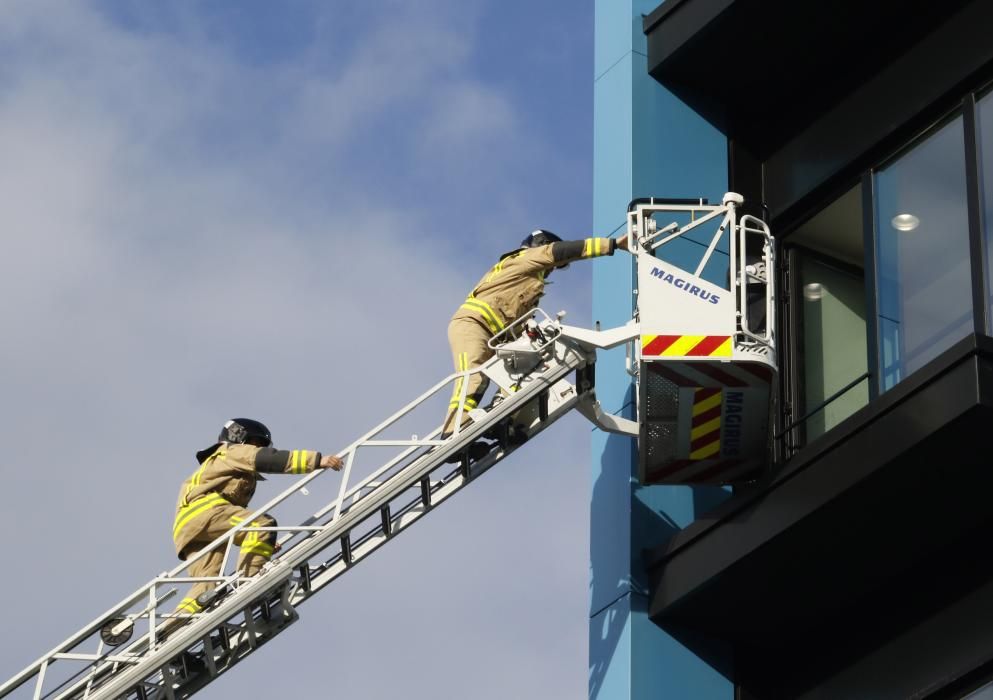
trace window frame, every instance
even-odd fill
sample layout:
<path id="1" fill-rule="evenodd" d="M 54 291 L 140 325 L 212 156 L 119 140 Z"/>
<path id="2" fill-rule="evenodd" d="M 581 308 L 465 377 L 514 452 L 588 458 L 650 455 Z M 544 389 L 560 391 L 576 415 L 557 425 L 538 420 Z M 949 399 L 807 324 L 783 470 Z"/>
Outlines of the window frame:
<path id="1" fill-rule="evenodd" d="M 870 404 L 883 394 L 879 317 L 879 287 L 877 277 L 878 246 L 875 177 L 878 171 L 893 163 L 955 118 L 962 117 L 970 275 L 973 321 L 973 333 L 993 337 L 993 316 L 991 312 L 993 288 L 993 261 L 987 261 L 991 242 L 985 239 L 984 205 L 982 186 L 982 164 L 979 149 L 979 116 L 977 103 L 993 93 L 993 78 L 988 77 L 981 83 L 950 98 L 939 112 L 930 107 L 908 121 L 899 143 L 883 145 L 870 156 L 871 160 L 853 164 L 856 168 L 838 172 L 834 181 L 845 185 L 822 188 L 816 200 L 807 200 L 805 208 L 809 215 L 785 223 L 786 234 L 777 234 L 782 285 L 776 311 L 782 320 L 779 340 L 781 365 L 780 399 L 783 410 L 777 412 L 775 443 L 776 461 L 785 461 L 805 445 L 805 430 L 796 423 L 804 405 L 801 338 L 802 326 L 798 304 L 791 302 L 800 294 L 798 270 L 792 269 L 790 248 L 803 246 L 789 242 L 789 236 L 856 182 L 862 183 L 863 271 L 866 290 L 866 333 Z M 774 233 L 779 222 L 772 221 Z"/>

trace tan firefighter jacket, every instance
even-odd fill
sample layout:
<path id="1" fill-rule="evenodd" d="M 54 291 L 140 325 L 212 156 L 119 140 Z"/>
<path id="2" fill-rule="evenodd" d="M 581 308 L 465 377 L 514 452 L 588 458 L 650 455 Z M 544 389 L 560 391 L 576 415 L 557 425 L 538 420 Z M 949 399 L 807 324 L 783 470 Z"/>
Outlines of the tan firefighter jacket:
<path id="1" fill-rule="evenodd" d="M 556 242 L 533 248 L 525 248 L 506 255 L 481 279 L 452 319 L 471 318 L 480 322 L 494 335 L 535 307 L 544 293 L 545 277 L 549 270 L 573 261 L 613 254 L 616 248 L 616 240 L 609 238 L 589 238 L 584 240 Z"/>
<path id="2" fill-rule="evenodd" d="M 321 463 L 321 453 L 307 450 L 278 450 L 271 447 L 264 448 L 245 444 L 220 443 L 212 453 L 203 460 L 199 469 L 183 482 L 178 497 L 173 533 L 177 553 L 182 559 L 185 547 L 198 536 L 200 529 L 196 524 L 202 520 L 198 516 L 218 506 L 233 505 L 245 508 L 254 494 L 257 481 L 262 478 L 260 472 L 271 473 L 304 474 L 312 471 Z"/>

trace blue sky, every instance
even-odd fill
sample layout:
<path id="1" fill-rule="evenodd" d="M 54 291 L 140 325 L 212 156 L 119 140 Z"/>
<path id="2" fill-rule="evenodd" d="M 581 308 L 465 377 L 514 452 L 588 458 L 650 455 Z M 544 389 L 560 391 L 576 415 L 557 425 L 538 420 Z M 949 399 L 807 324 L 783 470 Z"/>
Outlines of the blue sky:
<path id="1" fill-rule="evenodd" d="M 0 317 L 6 341 L 0 346 L 6 519 L 16 533 L 7 544 L 0 594 L 7 603 L 0 649 L 0 679 L 5 679 L 159 572 L 175 566 L 169 531 L 177 487 L 226 418 L 241 414 L 267 421 L 279 447 L 339 449 L 452 369 L 444 330 L 454 309 L 486 268 L 534 227 L 551 229 L 570 239 L 587 236 L 592 218 L 593 4 L 561 1 L 223 2 L 156 3 L 7 0 L 0 15 Z M 355 698 L 577 698 L 586 694 L 589 460 L 589 425 L 572 415 L 302 607 L 302 621 L 204 693 L 204 697 L 342 694 Z M 590 266 L 574 265 L 550 287 L 548 312 L 567 308 L 572 324 L 590 324 Z"/>

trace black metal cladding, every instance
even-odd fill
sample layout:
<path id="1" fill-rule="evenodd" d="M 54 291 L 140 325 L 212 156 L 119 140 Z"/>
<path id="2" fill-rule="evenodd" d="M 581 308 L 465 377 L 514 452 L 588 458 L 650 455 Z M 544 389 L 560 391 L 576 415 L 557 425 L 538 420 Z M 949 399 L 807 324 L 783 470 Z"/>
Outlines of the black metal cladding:
<path id="1" fill-rule="evenodd" d="M 903 695 L 884 694 L 872 697 L 906 697 L 938 676 L 953 674 L 969 653 L 989 654 L 993 638 L 988 611 L 993 611 L 993 558 L 988 556 L 988 544 L 993 538 L 993 510 L 988 507 L 993 481 L 986 436 L 993 421 L 993 339 L 969 337 L 800 452 L 781 472 L 743 491 L 645 557 L 654 581 L 650 612 L 651 619 L 731 679 L 743 684 L 760 699 L 801 696 L 803 692 L 832 681 L 842 670 L 858 662 L 871 667 L 872 682 L 898 684 L 911 676 L 918 685 Z M 909 650 L 900 648 L 910 630 L 932 623 L 985 585 L 989 590 L 972 602 L 955 633 L 974 642 L 963 651 L 960 640 L 914 640 L 912 646 L 927 649 L 929 660 L 913 670 L 869 658 L 879 649 L 896 648 L 890 655 L 905 658 Z"/>
<path id="2" fill-rule="evenodd" d="M 831 4 L 782 0 L 668 0 L 645 19 L 649 71 L 660 82 L 728 136 L 729 188 L 767 206 L 763 216 L 787 231 L 861 178 L 868 319 L 876 319 L 872 168 L 954 109 L 964 114 L 975 335 L 965 339 L 881 395 L 873 382 L 869 404 L 800 450 L 780 471 L 750 486 L 645 556 L 653 581 L 649 615 L 660 626 L 758 700 L 810 697 L 937 697 L 993 658 L 993 560 L 987 552 L 993 537 L 993 477 L 988 440 L 993 422 L 993 340 L 985 336 L 989 315 L 973 91 L 993 82 L 993 3 L 988 0 L 840 0 Z M 877 357 L 880 342 L 873 322 L 867 337 L 869 357 Z"/>
<path id="3" fill-rule="evenodd" d="M 993 4 L 985 0 L 841 0 L 829 3 L 797 2 L 793 0 L 685 0 L 666 2 L 644 20 L 648 44 L 648 68 L 652 76 L 728 136 L 739 160 L 754 160 L 764 165 L 764 194 L 738 189 L 749 198 L 764 195 L 773 217 L 778 216 L 815 188 L 859 161 L 890 138 L 904 138 L 900 130 L 909 115 L 917 115 L 968 80 L 993 59 L 993 42 L 989 42 L 989 27 L 993 25 Z"/>

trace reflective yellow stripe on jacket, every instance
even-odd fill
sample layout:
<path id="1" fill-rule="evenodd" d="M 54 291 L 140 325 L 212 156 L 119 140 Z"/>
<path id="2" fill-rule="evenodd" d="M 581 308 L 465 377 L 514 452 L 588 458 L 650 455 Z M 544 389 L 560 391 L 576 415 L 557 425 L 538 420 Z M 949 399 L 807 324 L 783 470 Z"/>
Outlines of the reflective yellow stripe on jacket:
<path id="1" fill-rule="evenodd" d="M 603 255 L 608 254 L 609 250 L 609 244 L 606 251 L 603 249 L 602 242 L 605 239 L 597 238 L 589 238 L 584 240 L 584 247 L 582 255 L 583 258 L 596 257 Z"/>
<path id="2" fill-rule="evenodd" d="M 211 508 L 230 504 L 221 495 L 214 493 L 210 493 L 198 499 L 187 505 L 182 507 L 177 514 L 174 522 L 173 537 L 176 540 L 181 530 L 190 520 Z"/>
<path id="3" fill-rule="evenodd" d="M 481 314 L 491 333 L 495 334 L 504 329 L 505 325 L 499 313 L 494 310 L 487 302 L 470 295 L 462 306 L 470 310 L 475 311 Z"/>
<path id="4" fill-rule="evenodd" d="M 307 451 L 303 450 L 293 450 L 291 453 L 291 469 L 290 473 L 295 474 L 302 474 L 307 472 Z"/>
<path id="5" fill-rule="evenodd" d="M 193 490 L 200 485 L 204 473 L 209 465 L 217 458 L 225 456 L 225 451 L 220 449 L 216 451 L 205 460 L 198 471 L 192 477 L 184 495 L 183 502 L 184 507 L 189 505 L 188 499 Z"/>

